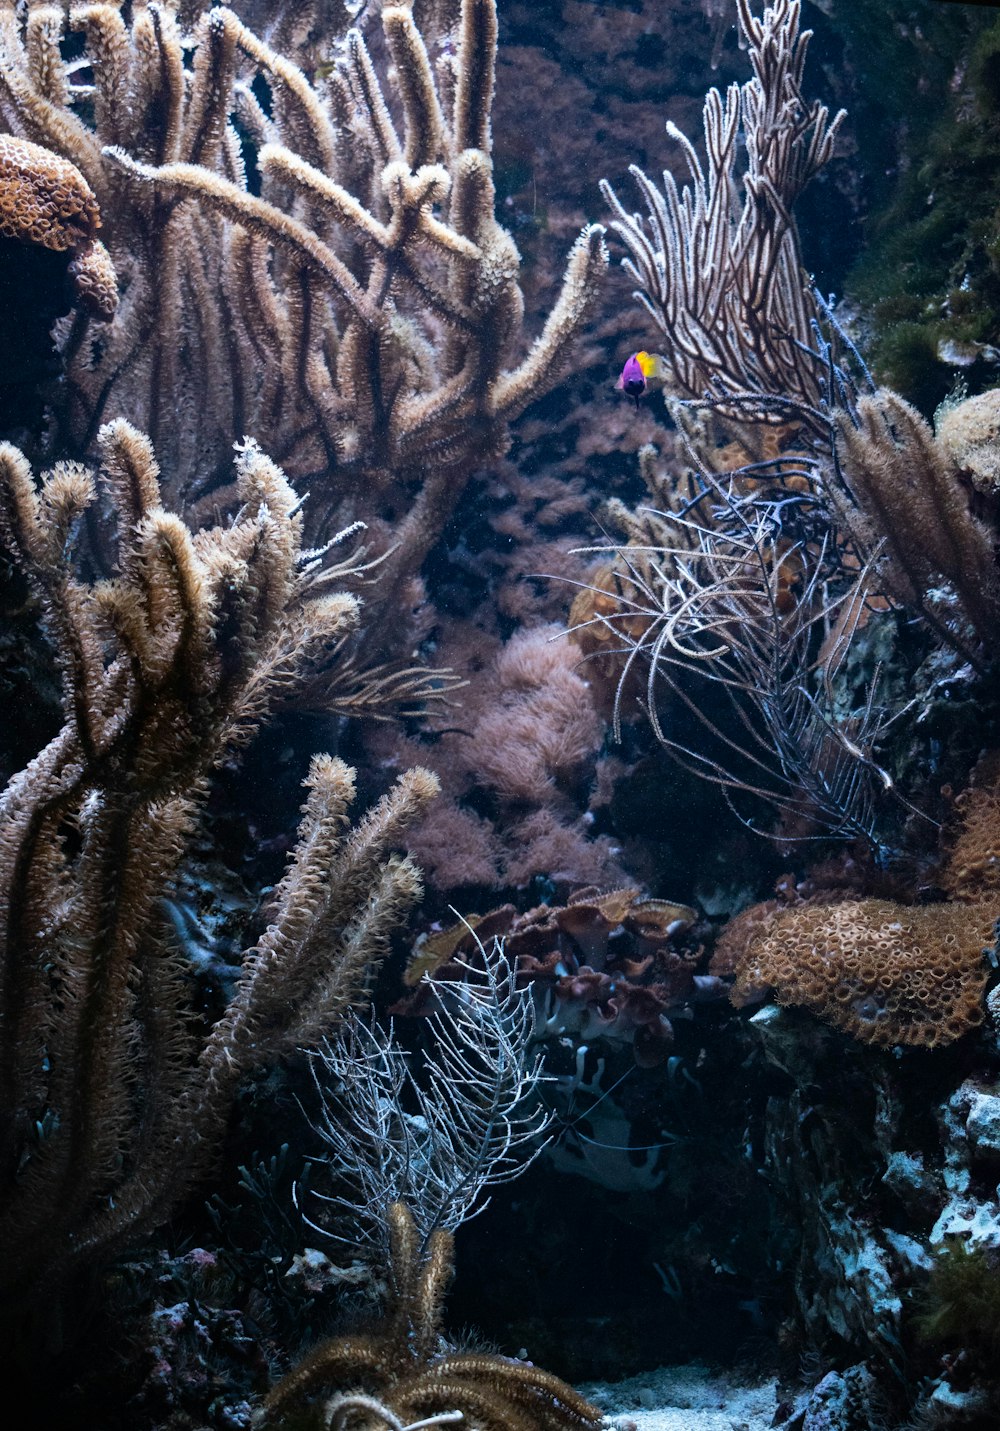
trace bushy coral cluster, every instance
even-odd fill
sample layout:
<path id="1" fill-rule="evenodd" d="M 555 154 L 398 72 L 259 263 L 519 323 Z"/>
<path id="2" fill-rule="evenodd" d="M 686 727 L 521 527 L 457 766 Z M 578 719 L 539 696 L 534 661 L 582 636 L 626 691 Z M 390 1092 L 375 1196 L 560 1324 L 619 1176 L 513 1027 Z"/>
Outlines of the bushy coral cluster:
<path id="1" fill-rule="evenodd" d="M 394 766 L 416 755 L 440 776 L 444 796 L 434 811 L 407 834 L 407 846 L 433 886 L 442 891 L 478 885 L 494 889 L 524 886 L 538 874 L 572 885 L 615 883 L 625 878 L 616 860 L 620 851 L 608 836 L 593 833 L 593 821 L 580 813 L 580 803 L 591 782 L 603 729 L 579 664 L 579 654 L 554 623 L 519 631 L 484 664 L 489 641 L 480 634 L 475 646 L 444 648 L 457 669 L 470 669 L 476 678 L 454 699 L 459 711 L 447 714 L 448 725 L 433 744 L 403 739 L 389 728 L 367 731 L 368 748 L 379 763 Z"/>
<path id="2" fill-rule="evenodd" d="M 996 389 L 989 390 L 958 402 L 946 402 L 935 415 L 936 437 L 955 464 L 963 478 L 968 479 L 976 490 L 986 495 L 995 495 L 1000 488 L 1000 392 Z"/>
<path id="3" fill-rule="evenodd" d="M 989 971 L 983 949 L 991 940 L 991 919 L 983 910 L 947 904 L 908 908 L 889 900 L 869 899 L 833 905 L 807 906 L 774 914 L 750 942 L 739 962 L 732 997 L 737 1004 L 746 1004 L 770 988 L 780 1004 L 803 1006 L 864 1042 L 878 1046 L 905 1045 L 939 1047 L 950 1043 L 983 1021 L 983 996 Z"/>
<path id="4" fill-rule="evenodd" d="M 496 670 L 498 689 L 495 701 L 480 715 L 475 728 L 476 757 L 481 782 L 496 791 L 499 798 L 517 803 L 543 803 L 556 787 L 566 784 L 599 746 L 601 728 L 582 677 L 575 671 L 572 653 L 567 651 L 558 628 L 542 628 L 516 634 L 500 654 Z"/>

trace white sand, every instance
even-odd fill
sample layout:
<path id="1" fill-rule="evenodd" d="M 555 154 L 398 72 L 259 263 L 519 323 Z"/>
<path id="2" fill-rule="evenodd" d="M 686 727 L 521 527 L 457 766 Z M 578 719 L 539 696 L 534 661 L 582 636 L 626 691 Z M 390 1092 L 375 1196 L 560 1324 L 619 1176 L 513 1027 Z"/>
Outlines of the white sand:
<path id="1" fill-rule="evenodd" d="M 616 1384 L 594 1383 L 581 1386 L 580 1391 L 605 1411 L 606 1416 L 623 1431 L 633 1425 L 637 1431 L 767 1431 L 773 1424 L 777 1402 L 774 1378 L 750 1385 L 699 1364 L 663 1368 Z"/>

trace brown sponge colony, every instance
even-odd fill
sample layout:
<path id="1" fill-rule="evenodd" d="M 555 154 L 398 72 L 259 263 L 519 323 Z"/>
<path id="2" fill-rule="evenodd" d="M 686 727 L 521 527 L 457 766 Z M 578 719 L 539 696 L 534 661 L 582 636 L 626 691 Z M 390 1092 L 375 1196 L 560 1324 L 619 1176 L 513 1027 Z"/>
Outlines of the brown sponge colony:
<path id="1" fill-rule="evenodd" d="M 951 1043 L 983 1020 L 983 996 L 989 972 L 983 950 L 992 940 L 992 914 L 985 909 L 956 904 L 907 907 L 888 900 L 870 899 L 841 904 L 805 906 L 773 914 L 740 956 L 732 998 L 737 1005 L 747 1004 L 770 988 L 779 1004 L 802 1006 L 864 1042 L 882 1047 L 898 1044 L 937 1047 Z"/>

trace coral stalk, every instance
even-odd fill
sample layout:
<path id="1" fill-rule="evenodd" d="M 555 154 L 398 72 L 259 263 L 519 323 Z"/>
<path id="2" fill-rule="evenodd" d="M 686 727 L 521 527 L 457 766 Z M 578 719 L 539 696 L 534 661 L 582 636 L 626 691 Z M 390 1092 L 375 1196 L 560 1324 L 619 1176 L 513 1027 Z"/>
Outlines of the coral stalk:
<path id="1" fill-rule="evenodd" d="M 0 1110 L 3 1300 L 17 1303 L 28 1284 L 40 1298 L 78 1269 L 100 1261 L 160 1223 L 214 1160 L 235 1089 L 245 1075 L 325 1030 L 364 990 L 367 972 L 383 953 L 392 925 L 421 892 L 416 868 L 385 851 L 437 790 L 436 777 L 415 769 L 352 831 L 347 820 L 354 776 L 339 759 L 314 758 L 298 844 L 276 893 L 271 924 L 245 959 L 228 1012 L 200 1039 L 187 1001 L 187 973 L 164 907 L 195 827 L 209 774 L 225 752 L 244 742 L 275 700 L 341 640 L 358 618 L 353 596 L 324 592 L 302 543 L 300 504 L 283 474 L 252 442 L 242 445 L 235 466 L 241 508 L 232 523 L 195 533 L 160 503 L 159 472 L 148 438 L 120 420 L 98 435 L 104 464 L 97 477 L 74 463 L 59 464 L 37 487 L 25 458 L 7 443 L 0 447 L 0 531 L 38 595 L 63 672 L 64 728 L 0 797 Z M 100 484 L 117 518 L 117 576 L 85 582 L 72 563 L 73 531 Z"/>

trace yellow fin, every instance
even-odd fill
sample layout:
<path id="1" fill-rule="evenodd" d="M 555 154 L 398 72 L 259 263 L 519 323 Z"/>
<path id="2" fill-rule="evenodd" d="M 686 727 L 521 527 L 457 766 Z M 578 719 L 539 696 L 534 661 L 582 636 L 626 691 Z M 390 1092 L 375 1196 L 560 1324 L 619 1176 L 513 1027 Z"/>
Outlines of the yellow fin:
<path id="1" fill-rule="evenodd" d="M 667 362 L 658 354 L 654 354 L 644 351 L 635 354 L 636 361 L 639 365 L 644 377 L 647 381 L 651 379 L 664 380 L 667 375 Z"/>

